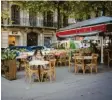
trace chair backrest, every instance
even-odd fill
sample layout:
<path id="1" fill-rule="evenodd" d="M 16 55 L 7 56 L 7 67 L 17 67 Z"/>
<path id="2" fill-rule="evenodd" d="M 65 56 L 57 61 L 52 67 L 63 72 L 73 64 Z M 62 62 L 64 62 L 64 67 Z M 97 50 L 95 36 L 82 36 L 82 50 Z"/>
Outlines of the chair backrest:
<path id="1" fill-rule="evenodd" d="M 29 73 L 30 69 L 29 62 L 27 60 L 25 63 L 25 73 Z"/>
<path id="2" fill-rule="evenodd" d="M 74 56 L 79 56 L 80 54 L 79 53 L 75 53 Z"/>
<path id="3" fill-rule="evenodd" d="M 50 59 L 49 61 L 50 69 L 55 69 L 56 61 L 56 59 Z"/>
<path id="4" fill-rule="evenodd" d="M 92 53 L 92 57 L 98 57 L 98 54 L 94 53 Z"/>
<path id="5" fill-rule="evenodd" d="M 92 63 L 93 64 L 97 64 L 98 54 L 93 53 L 92 56 L 91 64 Z"/>
<path id="6" fill-rule="evenodd" d="M 80 64 L 84 65 L 84 56 L 75 56 L 75 64 Z"/>
<path id="7" fill-rule="evenodd" d="M 66 54 L 61 54 L 59 58 L 61 60 L 67 59 L 66 58 Z"/>

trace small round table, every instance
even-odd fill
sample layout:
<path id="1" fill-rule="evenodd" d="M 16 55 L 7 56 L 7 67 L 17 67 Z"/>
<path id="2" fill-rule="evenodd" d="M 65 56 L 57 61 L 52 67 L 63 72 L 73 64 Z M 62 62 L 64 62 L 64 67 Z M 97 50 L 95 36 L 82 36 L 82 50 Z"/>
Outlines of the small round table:
<path id="1" fill-rule="evenodd" d="M 30 66 L 34 65 L 38 66 L 39 65 L 45 65 L 49 63 L 48 61 L 37 60 L 33 60 L 29 62 L 29 63 Z"/>

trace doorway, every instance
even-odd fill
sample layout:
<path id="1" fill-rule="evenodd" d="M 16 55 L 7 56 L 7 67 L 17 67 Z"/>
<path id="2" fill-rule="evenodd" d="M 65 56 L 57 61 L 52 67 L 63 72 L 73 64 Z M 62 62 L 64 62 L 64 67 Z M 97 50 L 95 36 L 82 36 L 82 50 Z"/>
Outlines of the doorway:
<path id="1" fill-rule="evenodd" d="M 31 32 L 27 34 L 27 46 L 34 46 L 38 45 L 38 41 L 37 43 L 38 40 L 38 36 L 37 33 Z"/>
<path id="2" fill-rule="evenodd" d="M 8 41 L 9 46 L 15 46 L 16 39 L 15 36 L 9 36 Z"/>
<path id="3" fill-rule="evenodd" d="M 20 36 L 18 36 L 10 35 L 8 38 L 8 45 L 11 46 L 19 46 L 20 44 Z"/>

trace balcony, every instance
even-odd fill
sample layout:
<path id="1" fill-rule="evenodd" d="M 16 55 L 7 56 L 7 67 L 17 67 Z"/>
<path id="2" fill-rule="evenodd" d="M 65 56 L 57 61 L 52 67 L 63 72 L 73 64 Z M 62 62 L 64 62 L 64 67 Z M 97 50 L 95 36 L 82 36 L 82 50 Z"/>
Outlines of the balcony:
<path id="1" fill-rule="evenodd" d="M 44 27 L 53 28 L 57 28 L 57 23 L 56 22 L 48 21 L 41 20 L 37 20 L 26 18 L 22 18 L 18 19 L 14 19 L 11 21 L 7 20 L 3 20 L 1 24 L 3 26 L 17 26 L 20 27 L 18 26 L 23 27 Z"/>

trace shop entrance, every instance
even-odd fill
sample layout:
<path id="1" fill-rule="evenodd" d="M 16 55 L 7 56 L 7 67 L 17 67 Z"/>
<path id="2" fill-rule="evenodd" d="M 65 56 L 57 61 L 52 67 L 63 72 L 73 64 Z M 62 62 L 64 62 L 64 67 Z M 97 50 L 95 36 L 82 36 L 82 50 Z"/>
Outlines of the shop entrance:
<path id="1" fill-rule="evenodd" d="M 16 39 L 15 36 L 9 36 L 8 40 L 9 39 L 8 43 L 9 45 L 10 46 L 15 46 Z"/>
<path id="2" fill-rule="evenodd" d="M 9 46 L 19 46 L 19 41 L 20 37 L 19 36 L 15 36 L 11 35 L 8 37 L 8 42 Z"/>
<path id="3" fill-rule="evenodd" d="M 36 41 L 38 41 L 38 37 L 37 33 L 31 32 L 27 34 L 27 46 L 35 46 L 39 43 Z"/>

